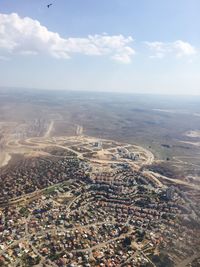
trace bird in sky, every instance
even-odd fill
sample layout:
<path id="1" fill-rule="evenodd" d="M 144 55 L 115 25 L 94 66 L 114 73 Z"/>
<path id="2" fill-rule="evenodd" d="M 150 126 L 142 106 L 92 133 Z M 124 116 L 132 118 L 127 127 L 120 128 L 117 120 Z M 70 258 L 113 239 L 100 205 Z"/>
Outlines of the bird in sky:
<path id="1" fill-rule="evenodd" d="M 54 5 L 51 3 L 47 5 L 47 8 L 50 8 L 50 6 Z"/>

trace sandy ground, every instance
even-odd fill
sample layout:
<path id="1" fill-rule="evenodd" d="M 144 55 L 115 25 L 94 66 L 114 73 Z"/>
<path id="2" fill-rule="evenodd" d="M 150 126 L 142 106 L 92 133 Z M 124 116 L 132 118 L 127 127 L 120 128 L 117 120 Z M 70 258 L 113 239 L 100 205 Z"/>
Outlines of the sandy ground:
<path id="1" fill-rule="evenodd" d="M 160 112 L 173 113 L 177 113 L 177 111 L 175 110 L 161 109 L 153 109 L 151 110 Z"/>
<path id="2" fill-rule="evenodd" d="M 0 167 L 2 167 L 6 165 L 7 165 L 11 158 L 11 157 L 8 153 L 4 152 L 2 153 L 1 151 L 0 158 Z"/>
<path id="3" fill-rule="evenodd" d="M 189 131 L 184 134 L 188 137 L 195 138 L 199 138 L 200 136 L 200 130 L 195 130 L 197 131 L 193 130 L 195 131 Z"/>
<path id="4" fill-rule="evenodd" d="M 193 145 L 198 147 L 199 145 L 200 147 L 200 142 L 196 142 L 184 141 L 179 141 L 182 143 Z"/>
<path id="5" fill-rule="evenodd" d="M 50 135 L 53 129 L 54 125 L 54 121 L 51 121 L 47 130 L 44 136 L 46 138 L 48 138 Z"/>

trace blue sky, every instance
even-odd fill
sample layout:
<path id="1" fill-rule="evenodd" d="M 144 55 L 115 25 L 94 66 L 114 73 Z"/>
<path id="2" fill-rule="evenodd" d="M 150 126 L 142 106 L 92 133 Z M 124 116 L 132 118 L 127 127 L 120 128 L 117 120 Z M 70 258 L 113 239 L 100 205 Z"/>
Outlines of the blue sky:
<path id="1" fill-rule="evenodd" d="M 105 91 L 176 94 L 200 94 L 200 79 L 199 75 L 200 65 L 200 19 L 199 15 L 200 5 L 199 0 L 103 0 L 19 0 L 0 0 L 0 86 L 26 87 L 31 88 L 58 89 Z M 48 9 L 45 5 L 52 2 L 54 4 Z"/>

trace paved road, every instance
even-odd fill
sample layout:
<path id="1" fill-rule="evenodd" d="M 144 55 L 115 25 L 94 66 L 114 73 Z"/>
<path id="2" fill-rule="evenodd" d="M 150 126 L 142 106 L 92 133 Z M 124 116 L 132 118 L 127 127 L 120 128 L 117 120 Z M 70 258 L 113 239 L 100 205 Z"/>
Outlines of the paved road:
<path id="1" fill-rule="evenodd" d="M 98 244 L 89 248 L 83 249 L 72 250 L 72 252 L 92 252 L 94 250 L 99 249 L 110 243 L 114 242 L 115 241 L 123 239 L 128 236 L 133 232 L 134 232 L 133 230 L 125 234 L 123 234 L 118 237 L 111 239 L 109 239 L 109 240 Z"/>

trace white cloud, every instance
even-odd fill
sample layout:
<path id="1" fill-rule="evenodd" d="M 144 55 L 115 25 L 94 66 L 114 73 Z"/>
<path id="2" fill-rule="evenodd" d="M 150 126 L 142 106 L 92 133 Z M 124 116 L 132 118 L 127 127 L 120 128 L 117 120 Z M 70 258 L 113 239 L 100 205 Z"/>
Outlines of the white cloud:
<path id="1" fill-rule="evenodd" d="M 176 51 L 176 55 L 179 57 L 185 56 L 189 56 L 193 55 L 197 53 L 196 49 L 189 43 L 188 42 L 184 42 L 180 40 L 177 41 L 173 43 L 174 48 Z"/>
<path id="2" fill-rule="evenodd" d="M 170 54 L 174 55 L 177 57 L 191 56 L 196 54 L 197 52 L 195 48 L 190 43 L 182 41 L 183 40 L 177 40 L 177 41 L 169 43 L 159 42 L 146 42 L 146 44 L 148 47 L 153 53 L 154 54 L 150 56 L 153 58 L 162 58 Z"/>
<path id="3" fill-rule="evenodd" d="M 49 31 L 46 27 L 42 26 L 39 21 L 32 19 L 28 17 L 22 18 L 17 14 L 13 13 L 11 14 L 0 14 L 0 51 L 12 54 L 21 54 L 25 55 L 34 54 L 32 55 L 41 54 L 46 54 L 58 58 L 63 58 L 68 59 L 74 54 L 78 53 L 91 56 L 108 56 L 112 59 L 125 63 L 130 63 L 132 57 L 135 53 L 134 49 L 130 45 L 133 41 L 132 37 L 125 37 L 122 35 L 110 36 L 106 34 L 98 35 L 90 35 L 85 38 L 62 38 L 58 33 Z"/>
<path id="4" fill-rule="evenodd" d="M 125 46 L 127 47 L 123 47 L 123 50 L 120 50 L 118 54 L 115 54 L 112 58 L 117 61 L 120 61 L 124 63 L 130 63 L 131 61 L 131 56 L 135 54 L 135 50 L 134 52 L 133 49 L 129 47 Z"/>

